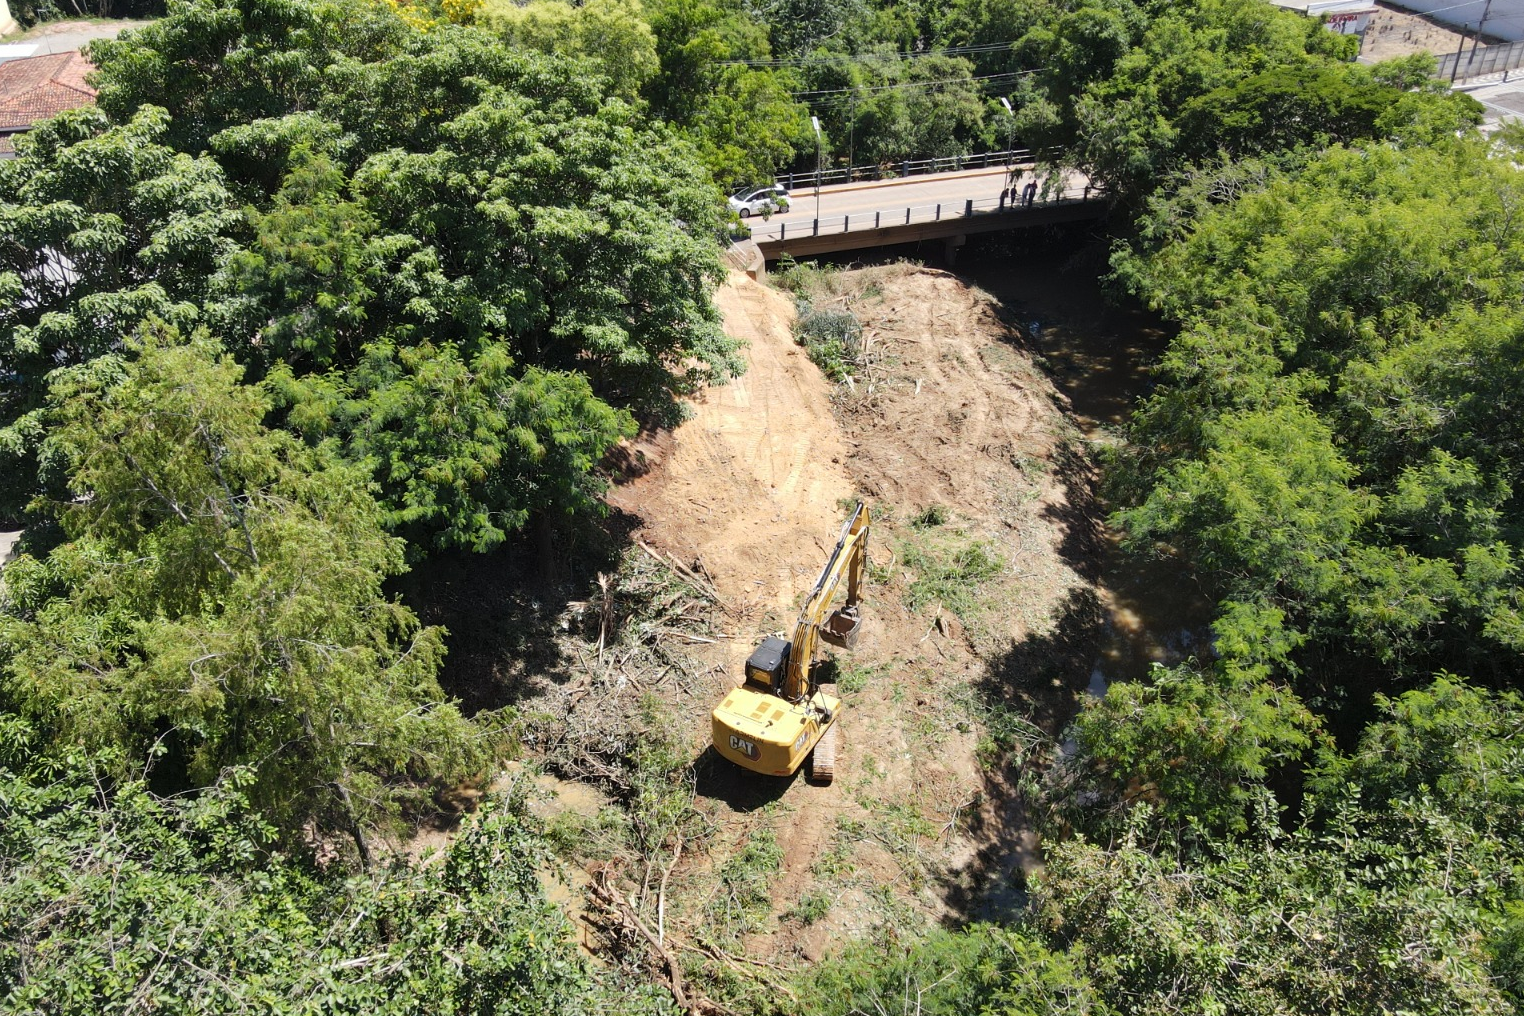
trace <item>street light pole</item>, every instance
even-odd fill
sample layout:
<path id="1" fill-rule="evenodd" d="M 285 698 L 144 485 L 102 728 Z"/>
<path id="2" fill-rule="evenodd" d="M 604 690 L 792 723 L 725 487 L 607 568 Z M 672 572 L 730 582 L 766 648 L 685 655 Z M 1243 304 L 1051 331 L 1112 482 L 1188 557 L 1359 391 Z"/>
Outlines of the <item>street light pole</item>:
<path id="1" fill-rule="evenodd" d="M 1474 60 L 1476 50 L 1489 14 L 1492 0 L 1486 0 L 1480 23 L 1476 34 L 1473 39 L 1473 43 L 1471 51 L 1471 60 Z M 1470 60 L 1468 60 L 1468 70 L 1470 65 Z"/>
<path id="2" fill-rule="evenodd" d="M 811 116 L 814 131 L 817 141 L 817 166 L 815 190 L 815 215 L 814 219 L 815 231 L 818 235 L 819 227 L 822 149 L 822 139 L 820 122 L 817 116 Z"/>
<path id="3" fill-rule="evenodd" d="M 1007 166 L 1009 167 L 1013 160 L 1013 148 L 1014 114 L 1012 106 L 1006 97 L 1002 96 L 998 99 L 1004 107 L 1008 115 L 1008 125 Z"/>
<path id="4" fill-rule="evenodd" d="M 1014 188 L 1014 181 L 1012 177 L 1014 156 L 1013 150 L 1014 114 L 1010 101 L 1002 95 L 999 100 L 1004 107 L 1008 115 L 1007 148 L 1007 175 L 1004 188 Z M 1001 207 L 1004 208 L 1005 190 L 1003 188 L 1001 198 Z M 1013 208 L 1015 201 L 1013 192 L 1012 198 Z"/>

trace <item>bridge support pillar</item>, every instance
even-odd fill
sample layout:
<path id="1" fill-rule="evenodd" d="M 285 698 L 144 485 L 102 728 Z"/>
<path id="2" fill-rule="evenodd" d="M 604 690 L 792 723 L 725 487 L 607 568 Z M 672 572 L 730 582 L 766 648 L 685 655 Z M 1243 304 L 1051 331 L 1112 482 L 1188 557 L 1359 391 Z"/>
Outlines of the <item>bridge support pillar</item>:
<path id="1" fill-rule="evenodd" d="M 944 239 L 944 263 L 949 267 L 955 266 L 959 248 L 966 244 L 967 235 L 957 235 Z"/>

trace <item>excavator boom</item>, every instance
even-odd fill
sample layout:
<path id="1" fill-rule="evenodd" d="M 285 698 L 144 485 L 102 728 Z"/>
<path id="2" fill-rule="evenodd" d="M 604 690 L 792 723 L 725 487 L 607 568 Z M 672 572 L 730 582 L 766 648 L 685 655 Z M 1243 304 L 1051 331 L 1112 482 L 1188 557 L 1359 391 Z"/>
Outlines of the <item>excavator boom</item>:
<path id="1" fill-rule="evenodd" d="M 839 538 L 801 611 L 795 627 L 786 677 L 782 689 L 783 697 L 791 701 L 799 701 L 812 693 L 810 674 L 818 639 L 824 636 L 828 642 L 845 645 L 854 643 L 860 624 L 858 614 L 869 527 L 869 513 L 865 504 L 858 502 L 853 514 L 844 524 Z M 827 612 L 844 576 L 849 580 L 846 605 L 828 619 Z"/>

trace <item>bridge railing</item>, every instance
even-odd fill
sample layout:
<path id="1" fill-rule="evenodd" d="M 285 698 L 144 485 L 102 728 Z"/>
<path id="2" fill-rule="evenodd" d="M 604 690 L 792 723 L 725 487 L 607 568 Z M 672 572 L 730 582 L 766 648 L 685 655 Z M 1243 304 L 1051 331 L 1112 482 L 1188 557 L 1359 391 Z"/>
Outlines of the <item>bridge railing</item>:
<path id="1" fill-rule="evenodd" d="M 1067 185 L 1049 194 L 1036 196 L 1029 205 L 1021 201 L 1019 191 L 1013 198 L 1006 193 L 997 198 L 967 199 L 892 208 L 818 218 L 801 218 L 798 214 L 773 216 L 769 221 L 748 220 L 752 230 L 752 239 L 757 242 L 779 242 L 802 238 L 908 226 L 983 215 L 1015 212 L 1025 207 L 1035 208 L 1079 203 L 1092 199 L 1096 194 L 1088 183 Z M 803 211 L 804 203 L 801 199 L 794 207 Z"/>
<path id="2" fill-rule="evenodd" d="M 902 178 L 911 176 L 983 168 L 1011 163 L 1032 162 L 1034 153 L 1027 149 L 1010 149 L 1000 151 L 914 160 L 906 160 L 869 165 L 780 174 L 776 180 L 790 190 L 814 188 L 818 177 L 821 186 L 849 183 L 859 181 Z"/>

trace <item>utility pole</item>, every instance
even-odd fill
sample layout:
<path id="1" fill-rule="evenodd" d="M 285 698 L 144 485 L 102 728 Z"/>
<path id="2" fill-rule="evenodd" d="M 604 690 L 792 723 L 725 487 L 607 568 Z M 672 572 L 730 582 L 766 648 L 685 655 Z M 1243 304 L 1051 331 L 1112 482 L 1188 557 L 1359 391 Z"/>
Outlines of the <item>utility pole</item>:
<path id="1" fill-rule="evenodd" d="M 811 119 L 817 142 L 817 167 L 815 185 L 815 214 L 814 219 L 815 231 L 818 235 L 820 214 L 821 163 L 822 159 L 822 139 L 820 122 L 817 116 L 812 115 Z"/>
<path id="2" fill-rule="evenodd" d="M 1465 24 L 1460 35 L 1460 42 L 1455 56 L 1455 60 L 1450 80 L 1451 85 L 1455 82 L 1459 69 L 1461 56 L 1464 51 L 1465 41 L 1465 32 L 1469 28 L 1469 24 Z"/>
<path id="3" fill-rule="evenodd" d="M 851 183 L 852 178 L 851 168 L 855 163 L 855 128 L 856 104 L 856 89 L 855 84 L 850 97 L 849 126 L 849 154 L 847 176 L 847 182 Z"/>
<path id="4" fill-rule="evenodd" d="M 1470 59 L 1468 61 L 1468 69 L 1475 56 L 1476 51 L 1484 27 L 1490 11 L 1492 0 L 1486 0 L 1480 22 L 1475 36 L 1474 36 Z"/>

